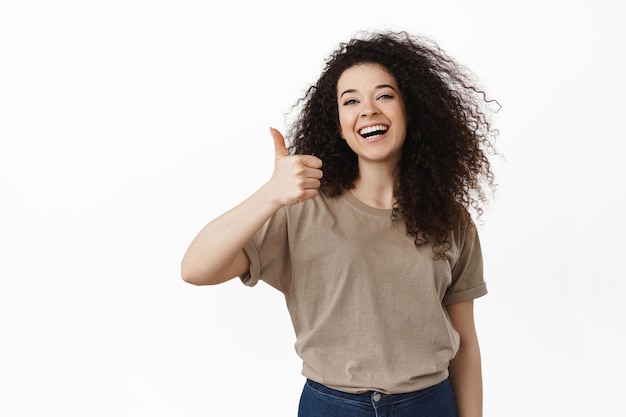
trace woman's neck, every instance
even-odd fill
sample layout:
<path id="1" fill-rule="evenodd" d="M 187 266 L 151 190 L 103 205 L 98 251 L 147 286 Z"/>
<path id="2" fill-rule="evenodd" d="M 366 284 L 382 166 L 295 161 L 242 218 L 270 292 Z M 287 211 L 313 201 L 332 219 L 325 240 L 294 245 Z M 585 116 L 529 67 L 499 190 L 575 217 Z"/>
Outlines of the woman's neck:
<path id="1" fill-rule="evenodd" d="M 354 183 L 354 188 L 350 190 L 355 197 L 364 203 L 372 207 L 384 209 L 391 209 L 394 204 L 394 178 L 392 172 L 389 167 L 381 166 L 373 167 L 371 166 L 366 169 L 360 168 L 359 176 Z"/>

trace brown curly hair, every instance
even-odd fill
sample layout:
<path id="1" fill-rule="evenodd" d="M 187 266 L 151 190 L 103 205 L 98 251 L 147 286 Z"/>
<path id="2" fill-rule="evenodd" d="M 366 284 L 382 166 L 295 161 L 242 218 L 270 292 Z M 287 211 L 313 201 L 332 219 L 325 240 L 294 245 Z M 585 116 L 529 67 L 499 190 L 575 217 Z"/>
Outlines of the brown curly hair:
<path id="1" fill-rule="evenodd" d="M 460 221 L 467 224 L 470 210 L 482 215 L 482 206 L 487 200 L 486 188 L 495 189 L 494 178 L 488 157 L 498 132 L 492 128 L 487 116 L 490 104 L 498 102 L 486 98 L 485 93 L 474 85 L 474 77 L 470 72 L 452 59 L 433 41 L 403 32 L 379 32 L 362 35 L 340 45 L 329 57 L 318 81 L 307 90 L 293 108 L 299 110 L 287 134 L 291 139 L 290 152 L 296 154 L 310 154 L 319 157 L 324 163 L 321 191 L 332 198 L 353 187 L 359 173 L 357 156 L 340 136 L 336 85 L 344 70 L 358 64 L 373 63 L 382 65 L 395 77 L 404 99 L 407 112 L 407 131 L 395 177 L 393 218 L 404 220 L 407 234 L 413 238 L 416 246 L 432 243 L 435 254 L 440 257 L 450 248 L 449 233 Z"/>

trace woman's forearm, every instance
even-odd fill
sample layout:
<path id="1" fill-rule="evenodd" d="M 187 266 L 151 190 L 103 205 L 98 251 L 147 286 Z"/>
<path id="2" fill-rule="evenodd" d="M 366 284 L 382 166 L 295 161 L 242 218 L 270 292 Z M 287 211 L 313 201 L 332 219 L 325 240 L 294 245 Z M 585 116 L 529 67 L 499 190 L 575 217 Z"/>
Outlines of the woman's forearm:
<path id="1" fill-rule="evenodd" d="M 450 379 L 454 393 L 459 417 L 482 417 L 483 413 L 483 386 L 482 381 L 481 358 L 478 343 L 463 346 L 463 343 L 457 354 L 450 364 L 449 368 L 450 372 Z"/>
<path id="2" fill-rule="evenodd" d="M 253 235 L 282 205 L 272 199 L 266 187 L 261 187 L 260 189 L 240 204 L 210 222 L 197 234 L 184 255 L 181 266 L 181 273 L 184 281 L 197 285 L 208 285 L 221 283 L 247 271 L 247 258 L 242 258 L 244 245 Z"/>
<path id="3" fill-rule="evenodd" d="M 311 155 L 289 155 L 282 134 L 274 129 L 270 129 L 275 148 L 275 167 L 271 179 L 246 200 L 209 223 L 201 230 L 192 242 L 182 260 L 181 273 L 184 280 L 195 285 L 207 285 L 220 283 L 245 273 L 249 267 L 249 262 L 242 248 L 270 217 L 283 206 L 292 204 L 317 197 L 322 175 L 322 161 Z"/>
<path id="4" fill-rule="evenodd" d="M 452 323 L 459 334 L 460 338 L 459 350 L 449 365 L 450 380 L 454 393 L 459 417 L 483 417 L 483 391 L 481 361 L 481 354 L 474 321 L 473 300 L 447 306 L 447 310 Z"/>

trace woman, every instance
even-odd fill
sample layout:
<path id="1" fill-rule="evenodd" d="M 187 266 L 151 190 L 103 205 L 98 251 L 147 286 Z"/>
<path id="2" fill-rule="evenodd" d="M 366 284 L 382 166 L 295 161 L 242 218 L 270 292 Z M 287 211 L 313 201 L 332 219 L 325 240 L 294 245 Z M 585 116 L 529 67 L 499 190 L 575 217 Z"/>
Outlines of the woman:
<path id="1" fill-rule="evenodd" d="M 469 209 L 480 214 L 486 187 L 493 187 L 493 177 L 487 155 L 495 135 L 486 116 L 484 94 L 472 84 L 467 72 L 434 44 L 406 33 L 383 32 L 357 37 L 342 45 L 331 55 L 317 83 L 309 89 L 301 101 L 298 115 L 288 134 L 292 141 L 290 153 L 280 132 L 270 129 L 275 145 L 275 169 L 270 179 L 245 201 L 206 225 L 194 239 L 182 261 L 183 280 L 196 285 L 218 284 L 239 276 L 246 285 L 254 285 L 261 279 L 284 294 L 296 334 L 296 350 L 303 362 L 303 374 L 307 379 L 300 402 L 299 416 L 381 416 L 393 412 L 393 416 L 482 416 L 482 382 L 479 346 L 474 325 L 473 300 L 487 293 L 483 278 L 480 242 Z"/>

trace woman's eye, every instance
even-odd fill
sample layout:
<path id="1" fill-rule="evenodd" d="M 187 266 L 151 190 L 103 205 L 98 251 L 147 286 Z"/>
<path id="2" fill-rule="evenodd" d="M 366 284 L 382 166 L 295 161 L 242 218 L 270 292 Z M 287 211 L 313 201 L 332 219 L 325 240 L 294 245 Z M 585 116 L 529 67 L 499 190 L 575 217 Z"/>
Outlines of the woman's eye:
<path id="1" fill-rule="evenodd" d="M 394 98 L 394 96 L 390 94 L 383 94 L 379 96 L 378 99 L 390 99 Z"/>
<path id="2" fill-rule="evenodd" d="M 344 105 L 352 105 L 357 103 L 357 100 L 353 99 L 350 99 L 346 101 L 345 100 Z"/>

